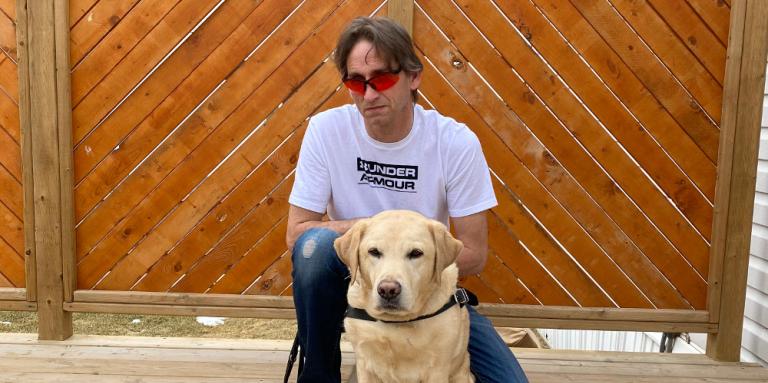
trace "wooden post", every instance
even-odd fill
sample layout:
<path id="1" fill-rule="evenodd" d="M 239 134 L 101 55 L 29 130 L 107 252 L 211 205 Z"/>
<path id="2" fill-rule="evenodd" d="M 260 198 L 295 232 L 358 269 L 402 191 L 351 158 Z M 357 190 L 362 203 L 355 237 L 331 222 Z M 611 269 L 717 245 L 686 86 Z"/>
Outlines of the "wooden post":
<path id="1" fill-rule="evenodd" d="M 27 20 L 26 1 L 18 0 L 16 7 L 16 21 L 19 91 L 19 117 L 21 137 L 22 164 L 23 203 L 24 209 L 23 213 L 24 227 L 25 279 L 26 298 L 28 302 L 36 302 L 36 270 L 34 236 L 34 209 L 30 208 L 34 201 L 34 193 L 32 167 L 32 147 L 30 139 L 31 135 L 29 116 L 29 80 L 27 61 L 28 54 L 27 47 Z"/>
<path id="2" fill-rule="evenodd" d="M 731 23 L 729 36 L 718 161 L 713 232 L 710 261 L 708 307 L 711 322 L 718 324 L 718 331 L 708 336 L 707 355 L 714 359 L 725 361 L 739 361 L 740 354 L 754 197 L 756 169 L 768 43 L 768 2 L 761 0 L 733 0 L 731 11 Z"/>
<path id="3" fill-rule="evenodd" d="M 70 93 L 68 1 L 39 1 L 17 0 L 17 9 L 19 17 L 19 49 L 20 99 L 20 119 L 24 136 L 22 141 L 24 157 L 25 174 L 31 174 L 31 179 L 25 177 L 25 188 L 31 191 L 32 201 L 25 201 L 25 211 L 31 210 L 32 222 L 25 222 L 26 229 L 33 232 L 25 237 L 34 239 L 26 245 L 30 256 L 35 259 L 36 293 L 39 323 L 39 339 L 64 340 L 72 335 L 72 324 L 71 313 L 64 311 L 65 298 L 71 300 L 74 260 L 74 214 L 73 207 L 71 115 Z M 71 290 L 65 296 L 65 287 Z"/>
<path id="4" fill-rule="evenodd" d="M 388 17 L 398 22 L 407 30 L 410 35 L 412 35 L 413 25 L 413 14 L 414 0 L 388 0 Z"/>

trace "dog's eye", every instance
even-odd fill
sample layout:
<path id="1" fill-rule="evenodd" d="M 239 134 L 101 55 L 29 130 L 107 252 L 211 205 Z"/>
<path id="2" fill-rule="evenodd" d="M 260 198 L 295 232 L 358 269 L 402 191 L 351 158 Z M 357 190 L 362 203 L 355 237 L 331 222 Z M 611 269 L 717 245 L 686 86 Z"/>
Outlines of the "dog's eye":
<path id="1" fill-rule="evenodd" d="M 380 251 L 376 248 L 375 247 L 369 249 L 368 252 L 371 256 L 378 258 L 382 255 Z"/>
<path id="2" fill-rule="evenodd" d="M 408 254 L 408 258 L 411 259 L 415 259 L 420 257 L 424 254 L 423 253 L 421 250 L 417 249 L 414 249 Z"/>

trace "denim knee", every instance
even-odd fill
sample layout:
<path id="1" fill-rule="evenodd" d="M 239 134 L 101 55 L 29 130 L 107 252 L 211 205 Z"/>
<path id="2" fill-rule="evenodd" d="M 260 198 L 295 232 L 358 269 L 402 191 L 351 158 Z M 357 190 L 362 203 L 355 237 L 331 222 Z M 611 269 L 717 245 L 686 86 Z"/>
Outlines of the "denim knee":
<path id="1" fill-rule="evenodd" d="M 345 266 L 338 257 L 333 246 L 335 239 L 339 237 L 338 233 L 332 230 L 325 228 L 312 228 L 307 230 L 299 237 L 295 243 L 292 251 L 293 271 L 294 283 L 301 281 L 311 284 L 313 280 L 321 279 L 329 273 L 337 274 L 335 276 L 344 278 L 348 273 Z"/>

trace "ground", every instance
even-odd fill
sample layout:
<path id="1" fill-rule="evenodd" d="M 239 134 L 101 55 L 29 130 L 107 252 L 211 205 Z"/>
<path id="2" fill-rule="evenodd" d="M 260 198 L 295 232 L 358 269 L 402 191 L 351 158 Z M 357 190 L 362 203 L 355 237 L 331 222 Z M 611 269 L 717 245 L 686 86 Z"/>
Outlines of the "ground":
<path id="1" fill-rule="evenodd" d="M 195 317 L 145 315 L 113 314 L 73 313 L 74 334 L 101 335 L 156 336 L 232 338 L 281 339 L 293 339 L 296 331 L 296 320 L 278 320 L 243 318 L 229 318 L 223 324 L 213 327 L 203 325 L 197 322 Z M 0 333 L 6 332 L 21 333 L 37 333 L 37 316 L 33 313 L 0 311 Z"/>

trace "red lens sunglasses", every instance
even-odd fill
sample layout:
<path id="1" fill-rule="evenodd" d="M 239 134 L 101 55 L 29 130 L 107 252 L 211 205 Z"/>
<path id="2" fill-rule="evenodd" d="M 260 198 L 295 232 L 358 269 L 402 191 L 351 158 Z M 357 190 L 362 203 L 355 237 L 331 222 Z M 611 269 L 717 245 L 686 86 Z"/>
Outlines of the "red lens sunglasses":
<path id="1" fill-rule="evenodd" d="M 378 92 L 380 92 L 388 89 L 395 85 L 399 80 L 399 75 L 401 68 L 394 71 L 384 72 L 378 74 L 367 80 L 360 78 L 347 78 L 343 79 L 344 85 L 351 91 L 364 96 L 367 86 L 369 86 Z"/>

